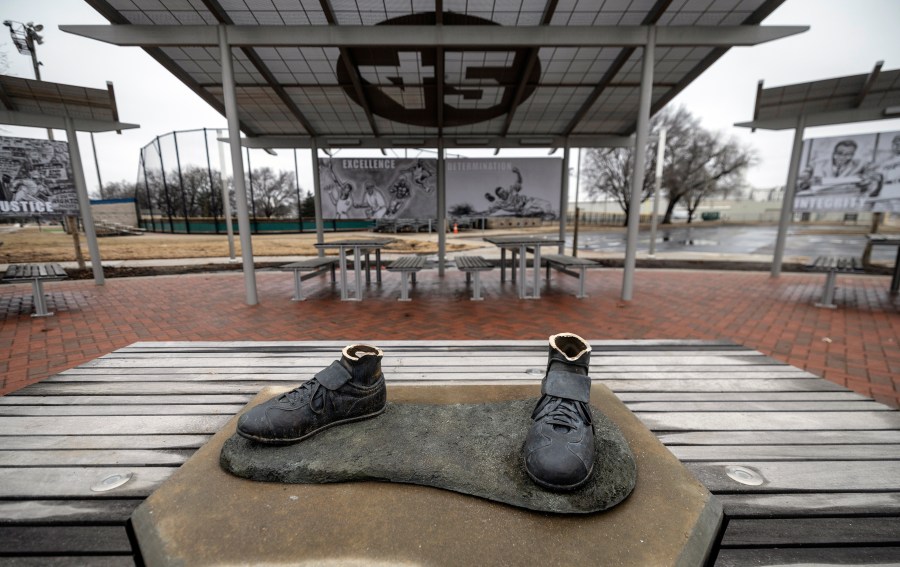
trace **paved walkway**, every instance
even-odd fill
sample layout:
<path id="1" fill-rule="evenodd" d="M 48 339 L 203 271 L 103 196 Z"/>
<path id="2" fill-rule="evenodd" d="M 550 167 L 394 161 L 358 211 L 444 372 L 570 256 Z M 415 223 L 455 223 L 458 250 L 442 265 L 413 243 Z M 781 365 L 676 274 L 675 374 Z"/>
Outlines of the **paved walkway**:
<path id="1" fill-rule="evenodd" d="M 0 393 L 10 392 L 136 341 L 195 340 L 309 340 L 372 341 L 396 339 L 539 339 L 568 330 L 595 339 L 727 339 L 757 350 L 895 407 L 900 405 L 900 298 L 888 295 L 888 276 L 838 276 L 837 310 L 820 309 L 812 306 L 821 294 L 824 275 L 786 274 L 774 281 L 767 273 L 675 270 L 640 270 L 637 274 L 633 303 L 620 303 L 621 269 L 605 269 L 590 271 L 585 301 L 574 297 L 578 280 L 553 273 L 552 288 L 543 290 L 541 301 L 518 300 L 511 282 L 500 285 L 498 270 L 483 276 L 485 302 L 472 302 L 462 274 L 452 268 L 441 281 L 434 270 L 421 273 L 410 303 L 399 303 L 399 274 L 385 273 L 383 286 L 369 286 L 365 302 L 342 302 L 326 275 L 303 283 L 310 300 L 293 303 L 291 273 L 258 271 L 259 306 L 245 306 L 242 274 L 230 273 L 110 279 L 101 287 L 90 281 L 49 282 L 45 287 L 53 317 L 33 319 L 30 284 L 0 286 Z"/>

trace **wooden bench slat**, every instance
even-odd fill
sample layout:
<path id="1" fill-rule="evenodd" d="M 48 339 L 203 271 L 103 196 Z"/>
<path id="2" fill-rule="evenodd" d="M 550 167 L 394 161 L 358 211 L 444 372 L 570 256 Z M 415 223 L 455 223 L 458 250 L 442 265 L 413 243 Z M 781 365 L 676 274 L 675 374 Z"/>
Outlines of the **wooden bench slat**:
<path id="1" fill-rule="evenodd" d="M 883 445 L 879 444 L 861 445 L 835 445 L 820 444 L 816 445 L 716 445 L 694 446 L 670 446 L 669 450 L 681 461 L 731 461 L 750 462 L 755 461 L 828 460 L 842 461 L 861 460 L 875 461 L 880 460 L 900 460 L 900 445 Z"/>
<path id="2" fill-rule="evenodd" d="M 892 492 L 880 493 L 817 493 L 795 494 L 722 494 L 716 495 L 730 517 L 818 516 L 859 515 L 900 515 L 900 493 Z"/>
<path id="3" fill-rule="evenodd" d="M 743 462 L 688 462 L 683 464 L 712 492 L 745 493 L 767 493 L 813 491 L 885 491 L 900 492 L 900 461 L 767 461 L 763 462 L 755 461 L 744 466 L 755 469 L 766 481 L 758 486 L 742 484 L 729 477 L 726 472 L 728 466 Z"/>
<path id="4" fill-rule="evenodd" d="M 796 565 L 800 566 L 823 565 L 846 565 L 851 566 L 885 564 L 896 564 L 896 559 L 900 554 L 900 546 L 880 547 L 868 547 L 851 546 L 843 547 L 765 548 L 726 548 L 720 550 L 714 561 L 715 567 L 745 567 L 764 565 Z"/>
<path id="5" fill-rule="evenodd" d="M 760 545 L 815 545 L 874 544 L 887 543 L 900 544 L 900 518 L 801 518 L 756 520 L 758 519 L 734 519 L 729 522 L 721 543 L 722 547 L 740 547 Z"/>
<path id="6" fill-rule="evenodd" d="M 18 523 L 41 524 L 62 523 L 60 522 L 75 523 L 103 522 L 108 524 L 115 522 L 125 523 L 141 501 L 132 499 L 115 500 L 94 498 L 89 500 L 44 500 L 22 501 L 0 501 L 0 525 Z"/>
<path id="7" fill-rule="evenodd" d="M 0 450 L 83 450 L 106 449 L 122 449 L 135 450 L 139 449 L 176 450 L 197 449 L 205 444 L 209 439 L 211 434 L 201 435 L 174 434 L 164 435 L 111 435 L 102 434 L 81 436 L 63 435 L 0 436 Z"/>
<path id="8" fill-rule="evenodd" d="M 196 451 L 192 449 L 174 450 L 169 449 L 161 450 L 133 450 L 129 449 L 117 450 L 82 450 L 77 451 L 67 450 L 37 450 L 3 451 L 3 465 L 18 467 L 67 466 L 119 466 L 123 467 L 136 466 L 180 466 Z"/>
<path id="9" fill-rule="evenodd" d="M 51 554 L 74 553 L 111 553 L 132 554 L 132 549 L 124 526 L 9 526 L 0 528 L 0 548 L 6 553 Z"/>

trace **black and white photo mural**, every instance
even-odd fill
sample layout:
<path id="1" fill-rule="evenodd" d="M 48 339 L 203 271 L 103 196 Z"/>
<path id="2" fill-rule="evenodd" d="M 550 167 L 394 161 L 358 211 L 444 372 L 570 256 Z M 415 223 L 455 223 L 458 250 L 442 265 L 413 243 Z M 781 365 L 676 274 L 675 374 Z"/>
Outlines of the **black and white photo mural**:
<path id="1" fill-rule="evenodd" d="M 323 219 L 437 219 L 437 163 L 436 159 L 364 158 L 343 158 L 318 159 Z M 447 214 L 450 218 L 471 217 L 526 217 L 554 220 L 559 218 L 562 160 L 549 158 L 477 159 L 459 158 L 445 160 L 446 174 Z"/>
<path id="2" fill-rule="evenodd" d="M 79 209 L 76 191 L 69 162 L 68 142 L 12 137 L 0 137 L 0 216 L 15 217 L 55 217 L 78 214 Z"/>
<path id="3" fill-rule="evenodd" d="M 332 219 L 436 218 L 437 199 L 436 188 L 436 159 L 364 158 L 320 158 L 318 162 L 323 218 Z"/>
<path id="4" fill-rule="evenodd" d="M 455 159 L 446 161 L 447 189 L 447 213 L 449 217 L 536 217 L 545 220 L 558 220 L 561 184 L 562 160 L 551 158 L 515 158 L 507 159 L 488 158 L 484 159 Z"/>
<path id="5" fill-rule="evenodd" d="M 874 134 L 866 134 L 821 138 L 805 140 L 797 181 L 797 192 L 795 198 L 795 211 L 847 211 L 900 212 L 900 131 Z"/>

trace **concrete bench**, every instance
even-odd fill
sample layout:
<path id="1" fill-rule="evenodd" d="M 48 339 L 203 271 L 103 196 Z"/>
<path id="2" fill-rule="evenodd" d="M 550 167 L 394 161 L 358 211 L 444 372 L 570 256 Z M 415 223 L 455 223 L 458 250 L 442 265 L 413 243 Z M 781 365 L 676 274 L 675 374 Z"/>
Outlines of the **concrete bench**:
<path id="1" fill-rule="evenodd" d="M 309 279 L 330 270 L 332 283 L 335 283 L 335 266 L 338 262 L 338 258 L 328 257 L 321 257 L 319 258 L 313 258 L 292 263 L 281 266 L 280 269 L 284 271 L 293 271 L 294 275 L 294 294 L 293 301 L 304 301 L 301 284 L 302 280 Z"/>
<path id="2" fill-rule="evenodd" d="M 19 283 L 28 281 L 32 283 L 33 293 L 33 300 L 35 312 L 31 317 L 40 317 L 53 316 L 52 312 L 47 311 L 42 285 L 42 281 L 56 281 L 66 279 L 67 274 L 60 264 L 50 263 L 46 264 L 15 264 L 8 267 L 2 278 L 2 283 Z"/>
<path id="3" fill-rule="evenodd" d="M 818 256 L 806 267 L 808 271 L 826 273 L 826 279 L 822 298 L 821 302 L 815 303 L 815 306 L 824 308 L 835 309 L 836 307 L 833 301 L 834 297 L 836 275 L 838 272 L 845 273 L 862 273 L 863 269 L 861 260 L 855 257 L 839 256 Z"/>
<path id="4" fill-rule="evenodd" d="M 550 271 L 551 267 L 564 274 L 579 278 L 579 293 L 576 295 L 579 299 L 587 297 L 585 293 L 585 272 L 587 268 L 600 266 L 597 262 L 587 259 L 557 254 L 545 254 L 540 258 L 547 265 L 547 277 L 548 283 L 550 278 Z"/>
<path id="5" fill-rule="evenodd" d="M 408 290 L 408 280 L 411 273 L 413 284 L 416 284 L 416 273 L 425 267 L 425 258 L 421 256 L 403 256 L 393 261 L 387 268 L 388 271 L 396 272 L 400 272 L 402 277 L 401 294 L 399 301 L 410 301 Z"/>
<path id="6" fill-rule="evenodd" d="M 494 266 L 481 256 L 456 256 L 455 261 L 456 265 L 459 270 L 465 272 L 467 285 L 471 282 L 474 273 L 474 283 L 473 294 L 471 300 L 476 301 L 483 300 L 480 293 L 480 272 L 494 270 Z"/>

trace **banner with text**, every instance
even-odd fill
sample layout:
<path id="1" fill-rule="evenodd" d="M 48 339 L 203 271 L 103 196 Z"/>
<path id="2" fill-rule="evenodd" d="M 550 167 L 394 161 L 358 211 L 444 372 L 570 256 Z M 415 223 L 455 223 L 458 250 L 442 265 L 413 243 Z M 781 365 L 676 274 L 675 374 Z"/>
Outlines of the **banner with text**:
<path id="1" fill-rule="evenodd" d="M 70 167 L 67 142 L 24 138 L 0 137 L 0 216 L 13 217 L 32 216 L 57 217 L 64 215 L 77 215 L 79 211 L 77 196 Z"/>
<path id="2" fill-rule="evenodd" d="M 446 161 L 447 213 L 449 217 L 539 217 L 545 220 L 558 219 L 561 188 L 562 159 L 549 158 L 514 158 L 508 159 L 486 158 L 482 159 L 452 159 Z"/>
<path id="3" fill-rule="evenodd" d="M 805 140 L 801 157 L 794 207 L 796 212 L 819 211 L 845 211 L 900 212 L 900 131 L 892 132 L 821 138 Z"/>
<path id="4" fill-rule="evenodd" d="M 366 158 L 319 158 L 318 163 L 321 189 L 323 218 L 332 219 L 435 218 L 437 209 L 436 174 L 436 159 Z"/>

